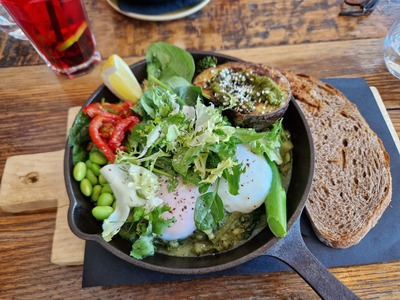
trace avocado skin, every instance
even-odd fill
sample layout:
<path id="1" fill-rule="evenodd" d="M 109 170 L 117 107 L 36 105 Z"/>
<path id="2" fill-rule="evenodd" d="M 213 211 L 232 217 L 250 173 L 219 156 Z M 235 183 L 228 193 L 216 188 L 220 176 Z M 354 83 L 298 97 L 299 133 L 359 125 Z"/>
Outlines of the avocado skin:
<path id="1" fill-rule="evenodd" d="M 249 113 L 242 113 L 232 109 L 228 109 L 224 110 L 224 113 L 232 124 L 232 125 L 247 128 L 253 128 L 257 131 L 264 131 L 269 128 L 271 124 L 282 118 L 286 111 L 292 97 L 290 84 L 286 77 L 279 71 L 268 66 L 247 62 L 229 62 L 212 68 L 206 69 L 195 78 L 193 83 L 202 88 L 204 94 L 208 95 L 210 102 L 216 106 L 220 106 L 223 104 L 214 97 L 214 93 L 208 87 L 208 82 L 216 76 L 220 70 L 228 68 L 236 72 L 245 71 L 252 72 L 260 76 L 267 76 L 273 80 L 278 85 L 281 90 L 285 91 L 287 96 L 284 102 L 274 110 L 266 114 L 262 114 L 255 110 Z M 263 105 L 263 103 L 255 103 L 255 105 Z"/>

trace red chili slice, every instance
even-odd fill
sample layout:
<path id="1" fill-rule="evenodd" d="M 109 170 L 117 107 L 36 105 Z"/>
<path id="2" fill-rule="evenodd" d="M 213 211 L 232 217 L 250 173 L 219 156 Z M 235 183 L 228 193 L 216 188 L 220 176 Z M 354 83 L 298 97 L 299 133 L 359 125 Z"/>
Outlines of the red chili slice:
<path id="1" fill-rule="evenodd" d="M 114 125 L 114 129 L 108 144 L 111 149 L 115 151 L 120 147 L 125 136 L 125 134 L 128 130 L 132 130 L 133 127 L 141 121 L 135 116 L 130 116 L 126 118 L 119 121 Z"/>

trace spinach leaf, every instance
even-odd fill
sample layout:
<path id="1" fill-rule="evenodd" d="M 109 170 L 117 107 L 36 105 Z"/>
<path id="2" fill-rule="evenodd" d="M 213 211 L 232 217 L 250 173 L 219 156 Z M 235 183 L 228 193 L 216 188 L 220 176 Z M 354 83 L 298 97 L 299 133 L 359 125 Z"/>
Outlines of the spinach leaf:
<path id="1" fill-rule="evenodd" d="M 185 103 L 185 104 L 191 106 L 195 106 L 199 97 L 201 100 L 202 94 L 202 90 L 200 87 L 192 85 L 192 84 L 185 79 L 181 77 L 174 76 L 170 78 L 164 83 Z"/>
<path id="2" fill-rule="evenodd" d="M 78 114 L 71 129 L 69 131 L 68 145 L 73 147 L 72 153 L 73 165 L 80 161 L 85 161 L 87 154 L 86 145 L 90 140 L 89 129 L 90 117 L 84 114 L 82 109 Z"/>
<path id="3" fill-rule="evenodd" d="M 185 87 L 177 87 L 174 91 L 179 97 L 181 99 L 189 106 L 194 106 L 196 105 L 197 99 L 201 99 L 202 93 L 202 91 L 200 87 L 192 85 Z"/>
<path id="4" fill-rule="evenodd" d="M 174 76 L 182 77 L 189 82 L 191 82 L 193 78 L 195 70 L 195 65 L 194 60 L 191 54 L 185 50 L 164 42 L 157 42 L 149 46 L 146 52 L 147 70 L 148 76 L 153 76 L 163 82 Z"/>
<path id="5" fill-rule="evenodd" d="M 74 165 L 78 163 L 78 162 L 85 161 L 88 155 L 87 147 L 84 146 L 87 144 L 76 144 L 78 145 L 74 145 L 72 151 L 72 155 L 73 163 Z"/>
<path id="6" fill-rule="evenodd" d="M 208 192 L 198 197 L 196 201 L 194 218 L 197 229 L 204 232 L 211 238 L 213 237 L 213 228 L 218 225 L 218 223 L 222 221 L 224 217 L 224 208 L 222 200 L 218 194 L 218 183 L 214 192 Z"/>
<path id="7" fill-rule="evenodd" d="M 76 117 L 74 123 L 72 127 L 69 131 L 69 137 L 68 142 L 69 146 L 79 145 L 88 141 L 90 141 L 89 130 L 90 117 L 84 114 L 82 110 L 81 110 Z"/>

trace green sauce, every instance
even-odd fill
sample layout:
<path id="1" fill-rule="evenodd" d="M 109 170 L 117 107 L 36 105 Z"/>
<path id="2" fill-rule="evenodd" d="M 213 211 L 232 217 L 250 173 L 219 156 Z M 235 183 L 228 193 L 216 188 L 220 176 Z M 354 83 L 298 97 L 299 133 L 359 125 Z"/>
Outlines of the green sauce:
<path id="1" fill-rule="evenodd" d="M 215 237 L 210 240 L 206 234 L 200 231 L 196 231 L 186 239 L 168 242 L 158 239 L 156 247 L 157 252 L 172 256 L 185 257 L 193 257 L 224 252 L 237 247 L 248 241 L 267 226 L 265 211 L 265 206 L 262 204 L 259 208 L 252 212 L 246 214 L 238 212 L 227 213 L 224 219 L 214 231 Z M 291 153 L 292 145 L 289 138 L 289 133 L 285 132 L 287 139 L 283 142 L 282 151 L 283 162 L 279 167 L 279 171 L 281 175 L 282 184 L 287 192 L 290 182 L 292 170 L 292 157 Z"/>
<path id="2" fill-rule="evenodd" d="M 211 241 L 204 232 L 197 231 L 192 235 L 184 240 L 168 242 L 159 241 L 157 245 L 157 252 L 164 253 L 171 256 L 187 256 L 191 257 L 223 252 L 241 245 L 266 226 L 266 221 L 264 209 L 264 205 L 251 213 L 245 214 L 234 212 L 227 215 L 219 228 L 215 232 L 215 237 Z"/>
<path id="3" fill-rule="evenodd" d="M 236 72 L 228 68 L 226 68 L 219 71 L 209 84 L 209 88 L 214 94 L 215 100 L 225 107 L 233 109 L 238 112 L 243 113 L 249 113 L 256 111 L 261 114 L 268 113 L 274 110 L 284 103 L 287 96 L 287 93 L 280 88 L 272 79 L 266 76 L 261 76 L 252 72 L 242 71 Z"/>

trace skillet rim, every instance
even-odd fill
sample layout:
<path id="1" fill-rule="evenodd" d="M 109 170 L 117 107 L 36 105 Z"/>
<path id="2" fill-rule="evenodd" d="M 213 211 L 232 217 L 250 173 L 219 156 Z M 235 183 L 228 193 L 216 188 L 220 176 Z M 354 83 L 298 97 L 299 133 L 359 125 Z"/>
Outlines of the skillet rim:
<path id="1" fill-rule="evenodd" d="M 268 230 L 268 236 L 267 240 L 253 250 L 244 255 L 239 255 L 235 258 L 227 261 L 220 262 L 220 257 L 232 253 L 235 249 L 220 254 L 198 257 L 191 257 L 187 258 L 179 257 L 173 257 L 158 253 L 155 256 L 146 258 L 142 260 L 137 260 L 130 256 L 126 253 L 127 249 L 122 250 L 115 247 L 122 244 L 112 242 L 105 242 L 100 233 L 88 233 L 81 230 L 78 225 L 76 218 L 77 214 L 82 212 L 82 207 L 78 206 L 79 202 L 75 194 L 77 184 L 72 177 L 72 148 L 68 146 L 68 141 L 67 139 L 64 157 L 64 177 L 70 204 L 68 211 L 68 221 L 71 231 L 81 239 L 94 241 L 98 243 L 108 251 L 127 262 L 142 268 L 165 273 L 178 274 L 204 274 L 227 269 L 243 263 L 263 254 L 281 239 L 276 237 Z M 311 133 L 307 122 L 296 101 L 292 98 L 290 102 L 288 110 L 293 110 L 298 116 L 300 123 L 304 126 L 306 141 L 309 162 L 308 167 L 308 176 L 306 182 L 302 183 L 303 190 L 297 205 L 293 212 L 290 216 L 288 222 L 287 227 L 289 231 L 300 217 L 311 188 L 314 171 L 314 148 Z M 189 51 L 196 60 L 205 56 L 216 56 L 219 62 L 235 61 L 242 62 L 243 60 L 227 55 L 208 51 Z M 104 93 L 114 99 L 118 99 L 102 84 L 95 90 L 81 108 L 93 102 L 98 98 L 102 98 Z M 146 60 L 141 60 L 129 66 L 133 70 L 140 70 L 135 73 L 145 70 Z M 169 261 L 170 267 L 158 264 L 156 260 Z M 254 239 L 253 238 L 237 248 L 242 248 L 249 245 Z M 180 263 L 175 267 L 176 260 L 184 261 L 188 263 Z M 218 264 L 212 265 L 206 264 L 207 260 Z M 265 233 L 265 229 L 256 236 Z M 96 222 L 93 217 L 90 223 Z M 88 202 L 85 198 L 84 201 Z M 290 185 L 292 185 L 292 179 Z"/>

